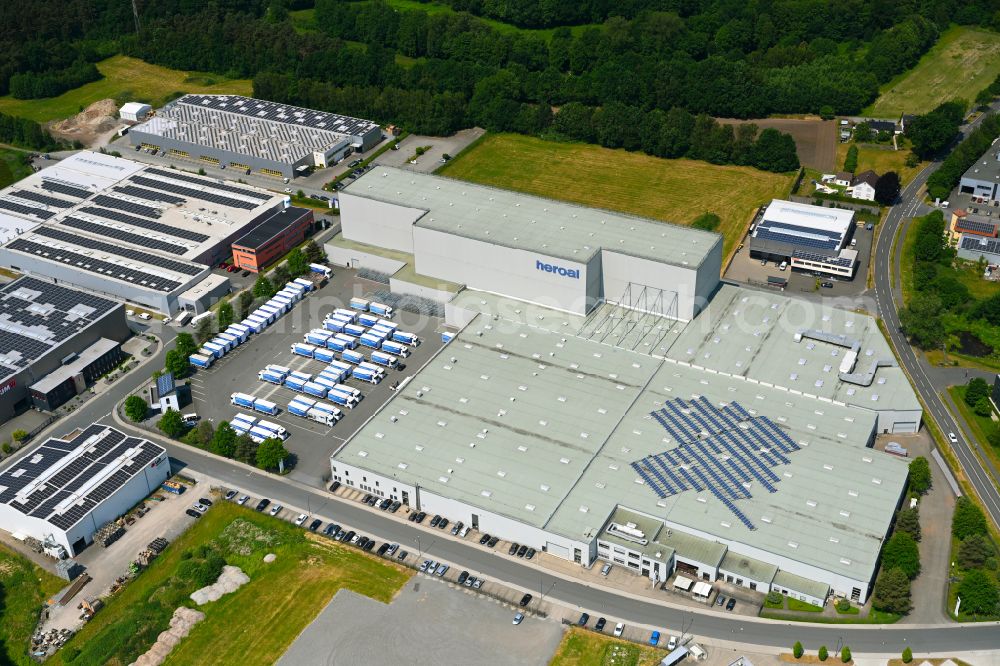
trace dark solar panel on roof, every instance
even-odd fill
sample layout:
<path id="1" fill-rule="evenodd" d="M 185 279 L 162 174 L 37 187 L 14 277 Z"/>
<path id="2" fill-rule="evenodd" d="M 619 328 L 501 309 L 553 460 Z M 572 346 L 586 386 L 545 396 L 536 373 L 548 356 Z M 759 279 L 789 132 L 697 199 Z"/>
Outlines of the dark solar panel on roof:
<path id="1" fill-rule="evenodd" d="M 972 251 L 976 251 L 994 254 L 1000 254 L 1000 240 L 996 239 L 973 238 L 963 237 L 961 243 L 961 247 L 966 250 Z"/>
<path id="2" fill-rule="evenodd" d="M 966 231 L 986 235 L 994 235 L 996 232 L 996 224 L 992 222 L 973 220 L 967 218 L 963 218 L 958 220 L 955 226 L 957 231 Z"/>
<path id="3" fill-rule="evenodd" d="M 52 217 L 55 213 L 39 208 L 31 207 L 5 199 L 0 199 L 0 209 L 7 210 L 25 215 L 31 215 L 43 220 L 47 220 Z"/>
<path id="4" fill-rule="evenodd" d="M 35 229 L 33 233 L 68 243 L 122 257 L 186 275 L 196 275 L 205 270 L 203 266 L 174 260 L 145 252 L 100 241 L 68 232 L 55 227 L 42 226 Z"/>
<path id="5" fill-rule="evenodd" d="M 792 257 L 802 260 L 825 264 L 833 266 L 848 267 L 853 266 L 853 260 L 847 257 L 831 256 L 799 250 L 793 252 Z"/>
<path id="6" fill-rule="evenodd" d="M 112 238 L 128 243 L 177 255 L 182 255 L 187 251 L 187 247 L 156 239 L 88 221 L 71 217 L 67 217 L 60 220 L 59 224 L 101 236 Z"/>
<path id="7" fill-rule="evenodd" d="M 118 211 L 89 206 L 79 211 L 107 219 L 116 221 L 183 239 L 201 243 L 209 239 L 207 235 L 132 216 Z"/>
<path id="8" fill-rule="evenodd" d="M 196 184 L 216 190 L 238 194 L 240 194 L 263 201 L 269 200 L 272 196 L 244 188 L 230 186 L 207 179 L 186 175 L 180 172 L 154 168 L 147 168 L 144 173 L 162 176 L 176 180 Z"/>
<path id="9" fill-rule="evenodd" d="M 54 197 L 48 196 L 27 190 L 16 190 L 8 192 L 12 196 L 59 208 L 69 208 L 76 204 L 76 202 L 71 202 Z"/>
<path id="10" fill-rule="evenodd" d="M 89 197 L 93 193 L 85 189 L 46 179 L 43 179 L 41 187 L 46 190 L 83 199 Z"/>
<path id="11" fill-rule="evenodd" d="M 94 197 L 93 202 L 101 206 L 139 215 L 152 218 L 156 218 L 160 217 L 161 213 L 159 209 L 112 197 L 105 195 L 98 195 Z"/>
<path id="12" fill-rule="evenodd" d="M 143 287 L 165 292 L 171 292 L 182 285 L 178 282 L 144 272 L 131 269 L 85 255 L 66 250 L 55 250 L 49 246 L 19 238 L 7 244 L 8 249 L 42 257 L 51 261 L 72 265 L 77 269 L 83 270 L 133 284 L 139 287 Z"/>
<path id="13" fill-rule="evenodd" d="M 134 183 L 155 189 L 163 190 L 182 195 L 188 198 L 206 201 L 233 208 L 251 210 L 260 205 L 242 200 L 216 194 L 209 191 L 200 190 L 160 180 L 136 176 L 131 179 Z"/>
<path id="14" fill-rule="evenodd" d="M 115 191 L 126 195 L 155 201 L 160 201 L 173 204 L 183 204 L 186 200 L 181 197 L 177 197 L 169 194 L 131 185 L 119 186 L 114 188 Z"/>

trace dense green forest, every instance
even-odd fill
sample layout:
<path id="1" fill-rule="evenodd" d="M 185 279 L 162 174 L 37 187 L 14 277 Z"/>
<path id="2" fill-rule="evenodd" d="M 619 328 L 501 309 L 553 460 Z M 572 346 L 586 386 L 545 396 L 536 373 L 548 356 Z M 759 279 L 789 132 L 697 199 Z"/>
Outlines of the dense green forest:
<path id="1" fill-rule="evenodd" d="M 554 109 L 573 104 L 615 126 L 606 136 L 628 134 L 625 123 L 650 121 L 658 128 L 673 109 L 719 117 L 752 118 L 776 113 L 857 112 L 877 96 L 879 86 L 913 65 L 949 23 L 1000 23 L 1000 0 L 755 0 L 444 0 L 454 11 L 397 10 L 387 0 L 138 0 L 140 26 L 138 35 L 130 0 L 37 0 L 29 13 L 13 3 L 0 3 L 0 94 L 37 95 L 91 75 L 84 65 L 119 52 L 165 66 L 253 78 L 258 96 L 399 123 L 419 132 L 446 133 L 475 122 L 490 129 L 537 133 L 550 131 Z M 315 6 L 315 30 L 296 32 L 288 12 Z M 498 29 L 484 18 L 526 28 L 555 28 L 550 31 Z M 671 152 L 637 145 L 656 155 Z M 615 145 L 595 136 L 587 139 Z M 616 143 L 628 146 L 627 136 Z"/>

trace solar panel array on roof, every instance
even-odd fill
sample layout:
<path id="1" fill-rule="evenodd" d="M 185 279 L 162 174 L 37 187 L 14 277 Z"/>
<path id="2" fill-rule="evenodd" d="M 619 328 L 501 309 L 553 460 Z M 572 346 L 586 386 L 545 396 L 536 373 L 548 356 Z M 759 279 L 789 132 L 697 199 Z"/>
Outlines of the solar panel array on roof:
<path id="1" fill-rule="evenodd" d="M 293 125 L 298 125 L 351 135 L 362 134 L 378 126 L 371 121 L 263 100 L 239 96 L 217 95 L 186 95 L 178 101 L 184 104 L 233 113 L 257 119 L 261 119 Z"/>
<path id="2" fill-rule="evenodd" d="M 89 197 L 93 193 L 85 189 L 76 187 L 62 183 L 47 179 L 43 179 L 41 186 L 45 190 L 79 198 L 81 199 Z"/>
<path id="3" fill-rule="evenodd" d="M 96 223 L 71 217 L 66 217 L 59 221 L 59 224 L 102 236 L 114 238 L 129 243 L 178 255 L 183 255 L 189 248 L 172 243 Z"/>
<path id="4" fill-rule="evenodd" d="M 39 208 L 31 207 L 5 199 L 0 199 L 0 208 L 25 215 L 32 215 L 42 220 L 48 220 L 56 213 Z"/>
<path id="5" fill-rule="evenodd" d="M 269 200 L 272 196 L 244 188 L 222 184 L 208 179 L 191 176 L 179 172 L 153 168 L 147 168 L 144 173 L 158 175 L 180 181 L 193 183 L 216 190 L 239 194 L 265 201 Z"/>
<path id="6" fill-rule="evenodd" d="M 79 235 L 54 227 L 41 226 L 36 229 L 32 233 L 67 243 L 144 263 L 185 275 L 196 275 L 204 270 L 204 266 L 173 260 L 137 250 L 107 243 Z"/>
<path id="7" fill-rule="evenodd" d="M 11 196 L 32 201 L 50 206 L 54 206 L 58 208 L 69 208 L 76 204 L 76 203 L 26 190 L 15 190 L 8 193 Z"/>
<path id="8" fill-rule="evenodd" d="M 44 245 L 22 238 L 18 238 L 9 243 L 7 247 L 12 250 L 43 257 L 50 260 L 75 265 L 76 268 L 165 292 L 169 292 L 181 286 L 178 282 L 144 272 L 128 268 L 71 251 L 62 249 L 55 249 L 48 245 Z"/>
<path id="9" fill-rule="evenodd" d="M 703 396 L 687 402 L 680 398 L 666 401 L 661 409 L 650 414 L 678 444 L 675 448 L 649 456 L 630 464 L 639 476 L 661 499 L 690 489 L 696 492 L 709 491 L 751 531 L 757 528 L 735 504 L 734 500 L 751 498 L 750 488 L 755 481 L 771 493 L 776 492 L 774 485 L 781 478 L 771 470 L 776 465 L 790 463 L 785 454 L 798 450 L 799 446 L 774 423 L 765 417 L 752 418 L 735 402 L 720 410 Z"/>
<path id="10" fill-rule="evenodd" d="M 795 250 L 792 254 L 792 258 L 835 266 L 846 267 L 850 268 L 853 264 L 853 260 L 847 257 L 832 256 L 800 250 Z"/>
<path id="11" fill-rule="evenodd" d="M 175 387 L 175 381 L 172 373 L 167 372 L 156 378 L 156 387 L 158 395 L 163 396 L 172 392 Z"/>
<path id="12" fill-rule="evenodd" d="M 765 220 L 759 224 L 754 234 L 755 238 L 770 240 L 820 249 L 836 250 L 840 248 L 842 239 L 839 233 L 772 222 Z"/>
<path id="13" fill-rule="evenodd" d="M 985 235 L 995 235 L 997 231 L 996 224 L 992 222 L 968 219 L 969 218 L 959 218 L 955 226 L 956 231 L 969 232 Z"/>
<path id="14" fill-rule="evenodd" d="M 116 221 L 183 239 L 201 243 L 209 239 L 208 235 L 128 215 L 117 211 L 89 206 L 79 211 L 107 219 Z"/>
<path id="15" fill-rule="evenodd" d="M 0 288 L 0 377 L 27 366 L 49 351 L 52 347 L 74 335 L 115 307 L 115 303 L 93 295 L 28 277 L 22 277 Z"/>
<path id="16" fill-rule="evenodd" d="M 996 239 L 988 239 L 963 237 L 961 243 L 961 247 L 966 250 L 983 252 L 995 254 L 1000 254 L 1000 240 Z"/>
<path id="17" fill-rule="evenodd" d="M 93 199 L 93 203 L 110 208 L 147 217 L 154 218 L 160 217 L 161 213 L 159 209 L 104 195 L 98 195 Z"/>
<path id="18" fill-rule="evenodd" d="M 37 448 L 31 457 L 23 458 L 0 474 L 0 501 L 27 515 L 44 520 L 63 530 L 69 529 L 143 470 L 152 461 L 165 452 L 163 448 L 143 439 L 127 436 L 118 430 L 99 424 L 92 424 L 71 441 L 49 439 Z"/>
<path id="19" fill-rule="evenodd" d="M 183 186 L 168 182 L 135 176 L 130 180 L 137 184 L 182 195 L 189 198 L 207 201 L 230 207 L 251 210 L 259 205 L 242 200 L 216 194 L 206 191 Z"/>
<path id="20" fill-rule="evenodd" d="M 186 199 L 161 192 L 156 191 L 131 185 L 119 186 L 114 188 L 115 191 L 126 195 L 153 201 L 160 201 L 173 204 L 181 204 L 185 203 Z"/>

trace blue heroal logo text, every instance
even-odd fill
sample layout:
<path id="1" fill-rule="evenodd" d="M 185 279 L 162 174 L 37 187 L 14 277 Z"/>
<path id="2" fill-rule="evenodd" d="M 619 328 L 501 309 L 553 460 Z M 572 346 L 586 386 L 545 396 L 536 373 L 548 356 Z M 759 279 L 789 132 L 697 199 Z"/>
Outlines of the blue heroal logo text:
<path id="1" fill-rule="evenodd" d="M 536 269 L 545 272 L 557 274 L 561 276 L 579 279 L 580 275 L 580 271 L 577 269 L 570 269 L 546 263 L 536 259 Z"/>

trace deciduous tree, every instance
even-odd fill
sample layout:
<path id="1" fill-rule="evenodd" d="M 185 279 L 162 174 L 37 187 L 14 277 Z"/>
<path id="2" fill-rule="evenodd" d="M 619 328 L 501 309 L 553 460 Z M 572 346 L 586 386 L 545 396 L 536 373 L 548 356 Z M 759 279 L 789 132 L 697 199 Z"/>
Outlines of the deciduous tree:
<path id="1" fill-rule="evenodd" d="M 160 418 L 157 422 L 157 426 L 163 433 L 172 438 L 177 438 L 184 434 L 186 427 L 180 412 L 173 410 L 167 410 Z"/>
<path id="2" fill-rule="evenodd" d="M 887 570 L 883 568 L 877 578 L 874 586 L 872 599 L 874 608 L 881 611 L 896 613 L 906 613 L 911 609 L 910 588 L 910 580 L 902 570 L 898 569 Z"/>
<path id="3" fill-rule="evenodd" d="M 898 174 L 894 171 L 890 171 L 883 174 L 878 180 L 875 187 L 875 199 L 878 203 L 888 206 L 894 204 L 899 196 L 901 184 Z"/>
<path id="4" fill-rule="evenodd" d="M 256 464 L 258 468 L 271 471 L 279 469 L 280 463 L 288 457 L 288 452 L 283 445 L 282 441 L 277 438 L 268 438 L 263 441 L 258 448 L 256 454 Z"/>
<path id="5" fill-rule="evenodd" d="M 888 569 L 900 568 L 911 580 L 920 573 L 920 562 L 918 546 L 911 535 L 905 532 L 896 531 L 883 547 L 882 560 L 882 567 Z"/>
<path id="6" fill-rule="evenodd" d="M 965 574 L 958 588 L 958 595 L 961 599 L 960 611 L 967 614 L 993 615 L 997 612 L 1000 600 L 996 584 L 990 576 L 980 569 L 974 569 Z"/>
<path id="7" fill-rule="evenodd" d="M 141 396 L 135 395 L 131 395 L 125 400 L 124 409 L 126 416 L 132 421 L 137 423 L 145 420 L 149 408 L 147 403 Z"/>
<path id="8" fill-rule="evenodd" d="M 965 495 L 956 500 L 952 524 L 952 535 L 963 541 L 971 535 L 987 535 L 987 525 L 985 517 L 981 509 Z"/>
<path id="9" fill-rule="evenodd" d="M 908 468 L 908 474 L 909 486 L 911 490 L 919 494 L 924 494 L 931 488 L 932 482 L 932 477 L 928 459 L 922 456 L 918 456 L 911 461 Z"/>

